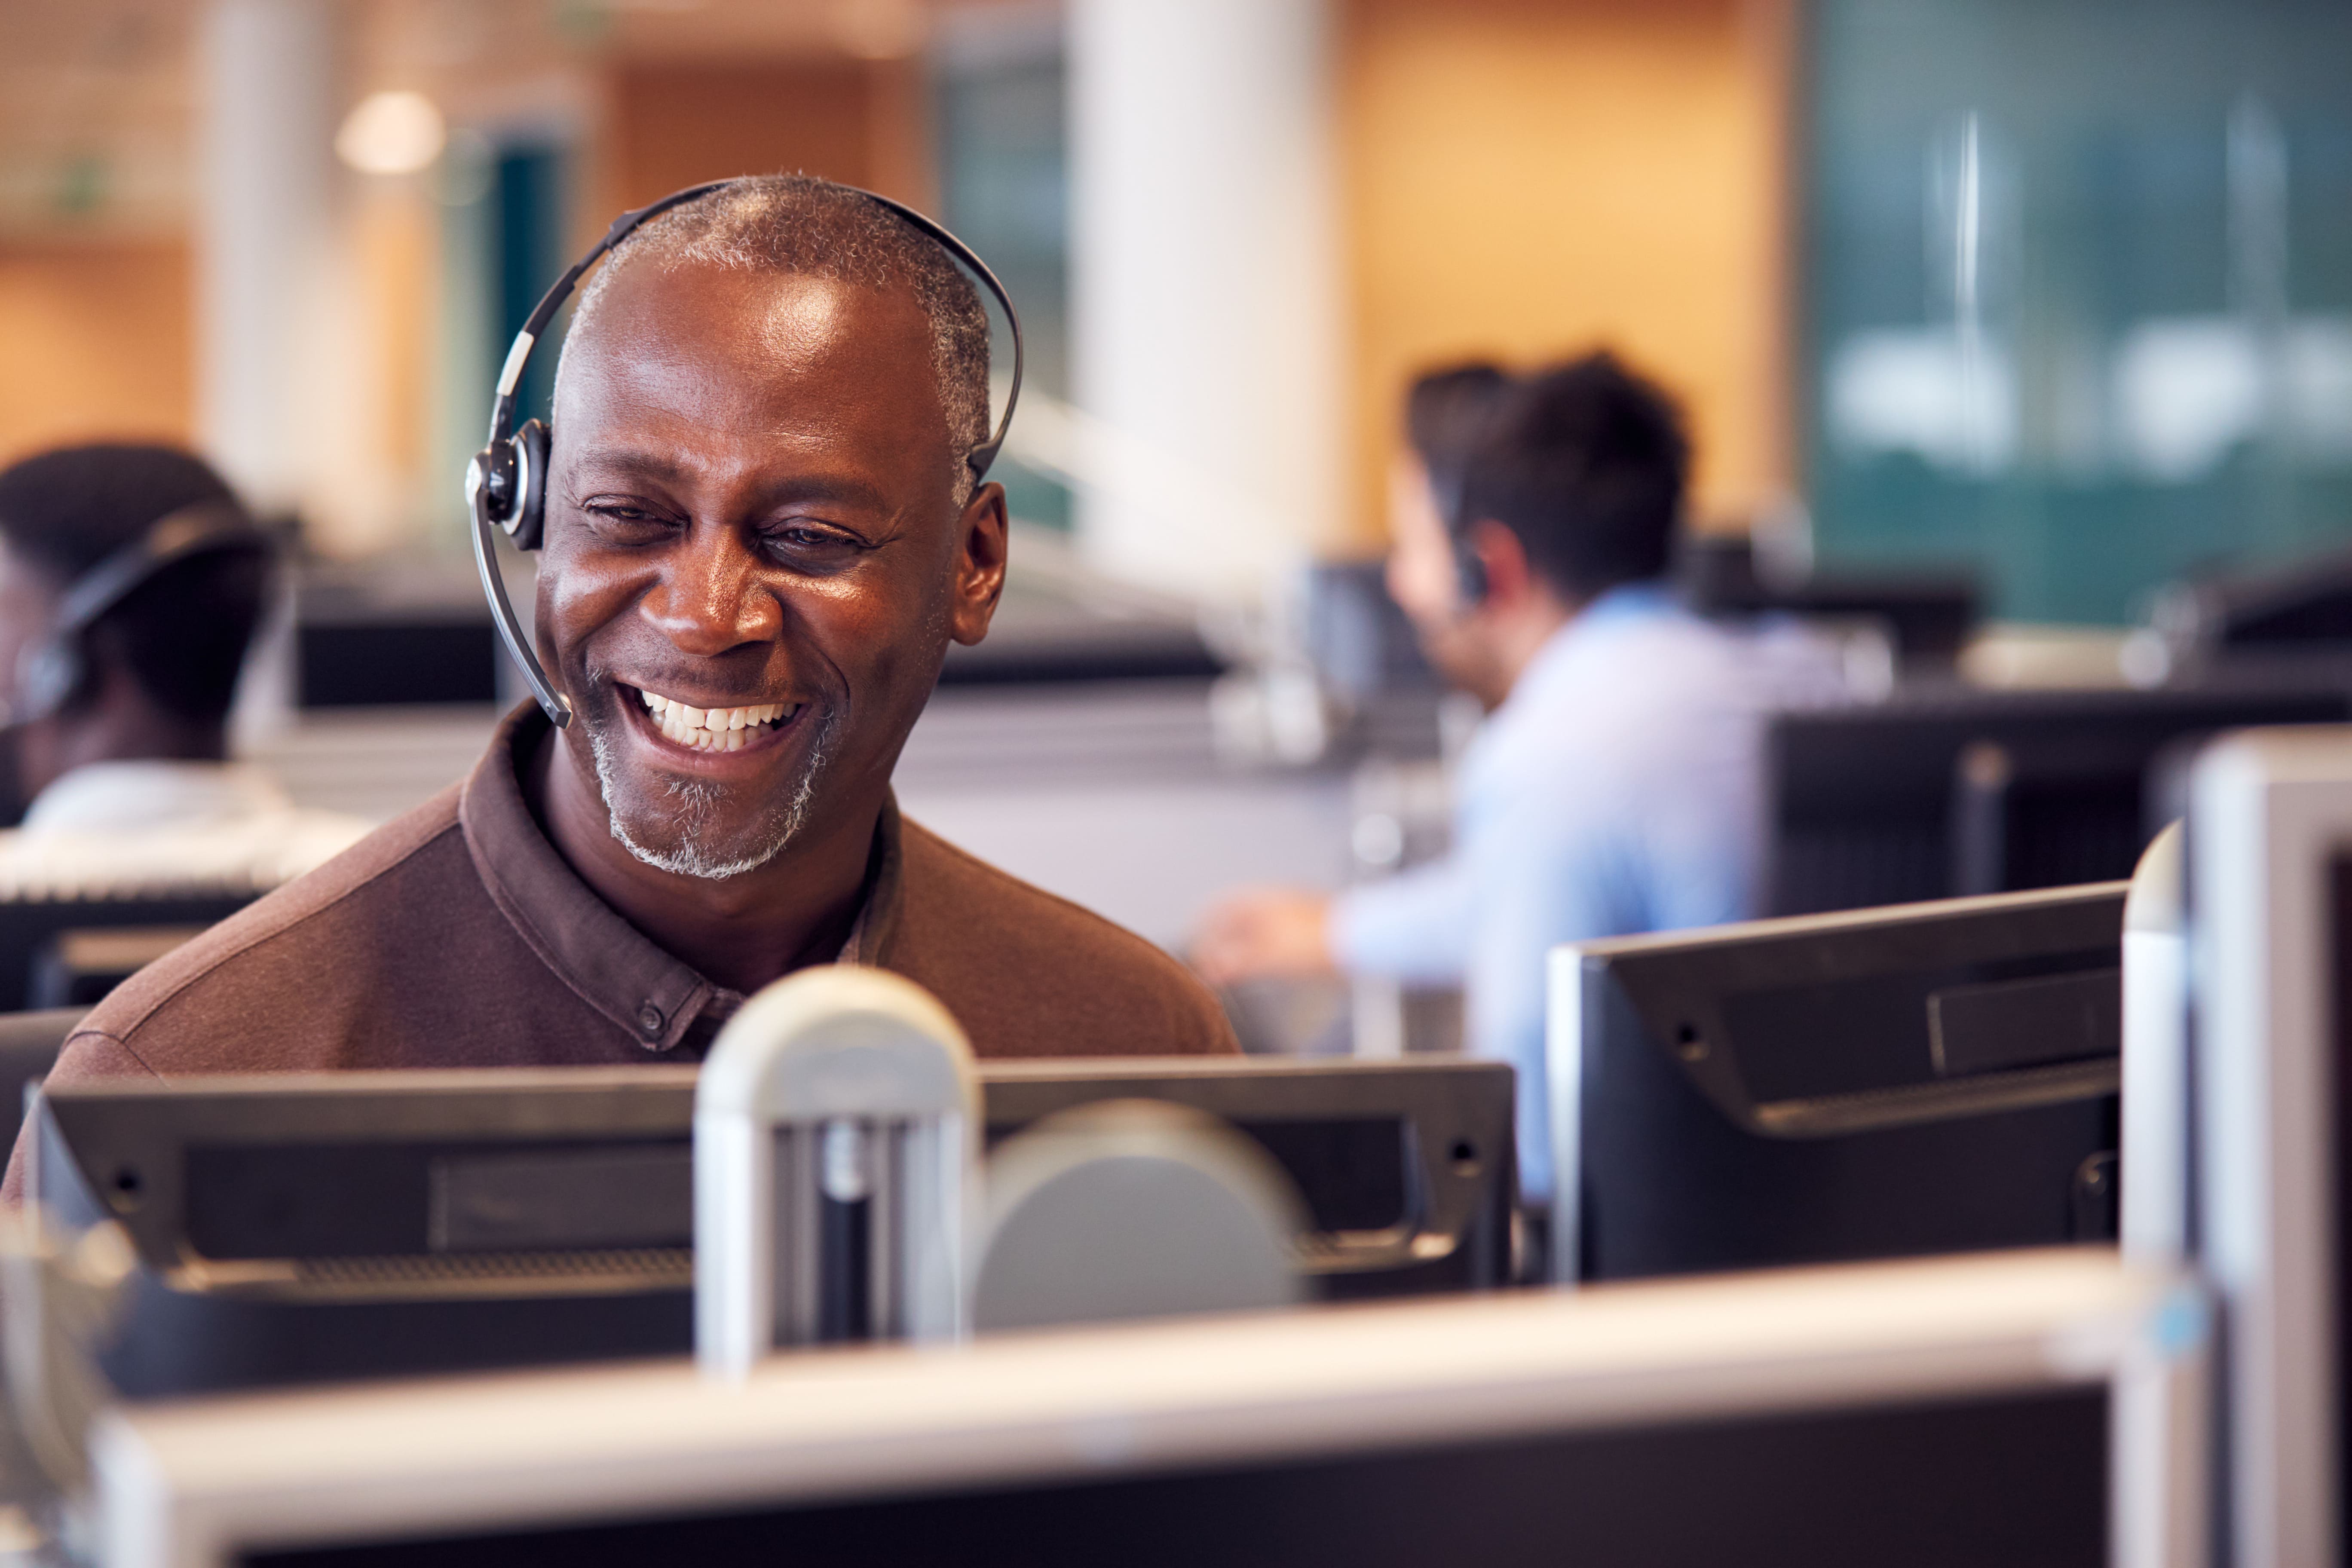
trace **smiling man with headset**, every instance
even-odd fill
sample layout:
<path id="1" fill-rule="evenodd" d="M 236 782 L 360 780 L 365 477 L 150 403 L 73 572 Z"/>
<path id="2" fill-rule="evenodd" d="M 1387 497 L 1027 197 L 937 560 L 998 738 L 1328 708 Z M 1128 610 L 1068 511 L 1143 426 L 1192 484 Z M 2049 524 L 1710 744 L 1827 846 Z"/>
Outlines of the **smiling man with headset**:
<path id="1" fill-rule="evenodd" d="M 485 579 L 541 701 L 510 716 L 467 781 L 125 984 L 68 1044 L 59 1075 L 694 1060 L 746 994 L 798 967 L 843 960 L 891 968 L 938 994 L 984 1056 L 1199 1053 L 1236 1048 L 1214 999 L 1180 965 L 1135 936 L 978 862 L 898 816 L 888 782 L 900 748 L 927 700 L 949 644 L 982 638 L 1003 587 L 1008 538 L 1003 491 L 982 479 L 1003 432 L 989 427 L 987 316 L 959 260 L 1003 298 L 978 258 L 920 216 L 863 193 L 804 176 L 761 176 L 690 191 L 622 218 L 536 310 L 501 374 L 489 446 L 468 477 Z M 581 275 L 610 249 L 582 297 L 557 374 L 552 428 L 513 426 L 513 391 L 534 342 Z M 541 551 L 532 649 L 513 627 L 487 552 L 492 525 Z"/>

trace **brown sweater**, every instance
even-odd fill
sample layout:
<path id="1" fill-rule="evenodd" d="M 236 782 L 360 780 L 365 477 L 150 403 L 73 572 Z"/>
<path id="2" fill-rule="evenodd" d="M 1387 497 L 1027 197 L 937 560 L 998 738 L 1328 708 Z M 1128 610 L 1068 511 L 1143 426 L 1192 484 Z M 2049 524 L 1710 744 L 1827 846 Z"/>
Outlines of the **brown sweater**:
<path id="1" fill-rule="evenodd" d="M 110 1076 L 493 1066 L 604 1065 L 696 1059 L 742 1000 L 652 943 L 581 881 L 541 832 L 521 795 L 516 763 L 544 737 L 546 721 L 530 707 L 509 718 L 472 776 L 133 976 L 99 1005 L 68 1041 L 51 1081 L 72 1082 Z M 903 973 L 940 997 L 982 1058 L 1230 1053 L 1238 1047 L 1213 997 L 1180 964 L 1138 937 L 981 862 L 898 816 L 894 802 L 885 806 L 865 906 L 843 958 Z M 0 1203 L 18 1201 L 21 1158 L 11 1158 Z"/>

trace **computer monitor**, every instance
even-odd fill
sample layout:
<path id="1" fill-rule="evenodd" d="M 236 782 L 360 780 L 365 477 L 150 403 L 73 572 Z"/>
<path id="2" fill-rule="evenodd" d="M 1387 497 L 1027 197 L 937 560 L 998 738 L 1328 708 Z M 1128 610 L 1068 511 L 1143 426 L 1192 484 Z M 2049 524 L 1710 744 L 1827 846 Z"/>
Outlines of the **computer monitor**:
<path id="1" fill-rule="evenodd" d="M 1567 1282 L 2114 1238 L 2124 883 L 1837 913 L 1566 945 L 1552 953 L 1548 1059 L 1555 1165 L 1563 1185 L 1553 1213 L 1552 1275 Z"/>
<path id="2" fill-rule="evenodd" d="M 0 1014 L 0 1126 L 7 1129 L 11 1148 L 22 1126 L 28 1092 L 38 1088 L 55 1064 L 63 1045 L 88 1010 L 79 1006 Z"/>
<path id="3" fill-rule="evenodd" d="M 2308 664 L 2333 660 L 2340 668 L 2352 656 L 2352 552 L 2338 549 L 2250 574 L 2220 574 L 2189 578 L 2160 590 L 2150 607 L 2148 630 L 2159 638 L 2168 662 L 2172 668 L 2204 669 L 2266 664 L 2278 668 L 2297 658 Z"/>
<path id="4" fill-rule="evenodd" d="M 0 1013 L 78 1004 L 87 1009 L 128 972 L 106 965 L 130 955 L 131 942 L 106 942 L 107 935 L 134 932 L 152 958 L 165 932 L 190 936 L 247 906 L 268 889 L 249 885 L 175 886 L 99 890 L 78 896 L 0 898 Z M 69 955 L 60 943 L 79 942 L 81 952 Z"/>
<path id="5" fill-rule="evenodd" d="M 2229 1560 L 2238 1568 L 2344 1563 L 2351 1535 L 2344 1512 L 2352 1453 L 2346 1428 L 2352 1401 L 2352 728 L 2315 729 L 2239 735 L 2216 745 L 2197 764 L 2189 826 L 2189 896 L 2197 1174 L 2189 1236 L 2222 1306 Z"/>
<path id="6" fill-rule="evenodd" d="M 116 1386 L 133 1396 L 346 1376 L 688 1352 L 692 1347 L 692 1116 L 696 1071 L 689 1067 L 364 1073 L 77 1084 L 45 1094 L 33 1191 L 69 1226 L 116 1217 L 130 1230 L 142 1260 L 124 1332 L 102 1360 Z M 1167 1100 L 1223 1117 L 1261 1143 L 1294 1181 L 1312 1218 L 1305 1268 L 1319 1299 L 1495 1288 L 1511 1274 L 1513 1077 L 1507 1066 L 1458 1059 L 1371 1063 L 1226 1059 L 1072 1060 L 982 1064 L 988 1136 L 998 1141 L 1050 1112 L 1104 1099 Z"/>
<path id="7" fill-rule="evenodd" d="M 1950 671 L 1979 620 L 1984 593 L 1975 574 L 1963 570 L 1868 573 L 1808 572 L 1801 581 L 1768 581 L 1759 572 L 1755 551 L 1747 536 L 1692 538 L 1684 545 L 1676 574 L 1688 603 L 1701 614 L 1727 616 L 1780 614 L 1822 620 L 1871 623 L 1882 628 L 1900 666 L 1911 671 Z"/>
<path id="8" fill-rule="evenodd" d="M 660 1562 L 942 1568 L 987 1563 L 1349 1568 L 1366 1563 L 1788 1565 L 2091 1568 L 2197 1562 L 2200 1302 L 2168 1275 L 2137 1272 L 2101 1250 L 1843 1268 L 1579 1293 L 1538 1292 L 1003 1337 L 949 1354 L 912 1348 L 818 1352 L 768 1363 L 743 1384 L 713 1384 L 679 1363 L 247 1395 L 119 1411 L 94 1439 L 96 1524 L 121 1568 L 454 1568 Z"/>
<path id="9" fill-rule="evenodd" d="M 503 662 L 493 626 L 470 573 L 453 562 L 401 567 L 312 561 L 300 564 L 292 651 L 299 705 L 307 710 L 496 703 L 500 697 L 499 667 Z"/>
<path id="10" fill-rule="evenodd" d="M 1770 914 L 1799 914 L 2128 877 L 2139 853 L 2170 816 L 2149 810 L 2150 767 L 2169 744 L 2247 726 L 2342 721 L 2352 718 L 2352 692 L 2340 683 L 2149 690 L 1911 692 L 1882 705 L 1780 714 L 1769 724 L 1764 750 L 1769 822 L 1765 906 Z"/>
<path id="11" fill-rule="evenodd" d="M 1318 563 L 1305 569 L 1305 635 L 1308 657 L 1327 688 L 1349 704 L 1362 707 L 1405 693 L 1436 689 L 1443 682 L 1428 661 L 1411 620 L 1387 590 L 1385 563 L 1373 560 Z"/>
<path id="12" fill-rule="evenodd" d="M 2135 864 L 2158 818 L 2151 803 L 2151 768 L 2159 765 L 2140 736 L 2095 726 L 2063 739 L 1978 741 L 1962 749 L 1955 765 L 1951 809 L 1952 858 L 1949 895 L 1962 896 L 2080 884 L 2114 878 L 2117 867 Z"/>

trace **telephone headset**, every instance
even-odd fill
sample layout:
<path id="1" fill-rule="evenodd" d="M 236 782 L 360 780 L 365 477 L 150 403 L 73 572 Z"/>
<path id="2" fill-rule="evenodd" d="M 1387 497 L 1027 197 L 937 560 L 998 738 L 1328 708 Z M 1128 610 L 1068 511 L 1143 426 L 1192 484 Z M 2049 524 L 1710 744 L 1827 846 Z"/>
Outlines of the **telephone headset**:
<path id="1" fill-rule="evenodd" d="M 500 637 L 544 711 L 558 729 L 570 725 L 572 703 L 555 686 L 527 639 L 495 563 L 491 530 L 495 524 L 522 551 L 539 549 L 544 536 L 545 488 L 551 440 L 550 426 L 535 418 L 514 426 L 518 386 L 537 342 L 586 271 L 648 219 L 729 187 L 737 182 L 724 179 L 688 188 L 619 216 L 593 247 L 560 277 L 530 313 L 509 349 L 497 384 L 486 447 L 469 461 L 465 481 L 477 565 Z M 1014 361 L 1006 405 L 992 436 L 965 454 L 975 482 L 986 474 L 1003 445 L 1020 393 L 1024 350 L 1019 321 L 1008 291 L 977 254 L 942 226 L 897 200 L 855 187 L 841 186 L 906 221 L 968 268 L 995 299 L 1010 325 Z"/>
<path id="2" fill-rule="evenodd" d="M 1490 590 L 1486 564 L 1468 536 L 1469 520 L 1463 516 L 1466 479 L 1459 473 L 1431 473 L 1429 481 L 1432 496 L 1449 541 L 1457 580 L 1461 612 L 1465 615 L 1483 604 Z"/>
<path id="3" fill-rule="evenodd" d="M 233 500 L 213 500 L 177 509 L 153 522 L 137 540 L 110 554 L 75 580 L 61 597 L 56 622 L 42 637 L 26 646 L 19 656 L 5 721 L 11 724 L 32 722 L 58 712 L 83 683 L 89 672 L 85 635 L 96 622 L 167 569 L 194 556 L 230 552 L 270 552 L 274 543 Z"/>

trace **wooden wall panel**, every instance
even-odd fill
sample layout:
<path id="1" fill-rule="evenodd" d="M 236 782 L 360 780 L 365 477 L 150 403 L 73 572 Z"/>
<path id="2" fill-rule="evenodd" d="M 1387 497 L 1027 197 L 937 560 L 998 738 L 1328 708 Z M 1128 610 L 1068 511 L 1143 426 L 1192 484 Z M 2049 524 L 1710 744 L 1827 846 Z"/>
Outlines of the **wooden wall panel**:
<path id="1" fill-rule="evenodd" d="M 7 345 L 0 367 L 0 464 L 63 442 L 105 438 L 160 438 L 185 444 L 191 438 L 193 419 L 192 308 L 189 254 L 183 243 L 148 240 L 62 240 L 0 243 L 0 344 Z"/>
<path id="2" fill-rule="evenodd" d="M 1377 548 L 1383 471 L 1395 445 L 1401 389 L 1415 371 L 1448 358 L 1491 353 L 1522 363 L 1607 344 L 1665 383 L 1685 401 L 1699 447 L 1696 508 L 1703 522 L 1740 517 L 1788 481 L 1783 242 L 1789 0 L 1347 0 L 1339 60 L 1340 142 L 1353 318 L 1352 505 L 1357 548 Z"/>
<path id="3" fill-rule="evenodd" d="M 931 184 L 920 66 L 910 60 L 872 61 L 812 57 L 747 64 L 659 61 L 622 65 L 612 77 L 602 155 L 611 211 L 638 205 L 690 184 L 740 174 L 804 171 L 920 204 L 929 202 Z"/>

